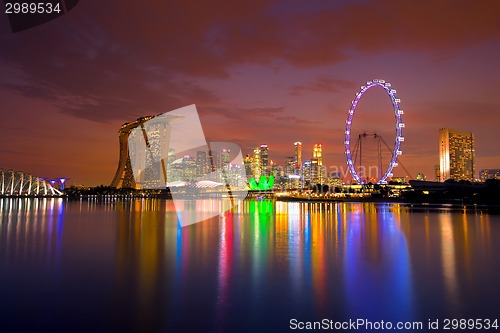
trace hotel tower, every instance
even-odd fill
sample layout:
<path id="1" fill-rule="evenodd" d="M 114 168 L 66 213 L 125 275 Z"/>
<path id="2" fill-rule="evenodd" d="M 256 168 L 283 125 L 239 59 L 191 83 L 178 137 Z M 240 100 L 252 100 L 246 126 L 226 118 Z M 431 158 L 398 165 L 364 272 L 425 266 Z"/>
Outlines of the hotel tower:
<path id="1" fill-rule="evenodd" d="M 439 145 L 440 167 L 440 180 L 444 181 L 448 179 L 474 181 L 475 177 L 475 160 L 474 137 L 473 133 L 459 131 L 446 128 L 439 129 Z"/>

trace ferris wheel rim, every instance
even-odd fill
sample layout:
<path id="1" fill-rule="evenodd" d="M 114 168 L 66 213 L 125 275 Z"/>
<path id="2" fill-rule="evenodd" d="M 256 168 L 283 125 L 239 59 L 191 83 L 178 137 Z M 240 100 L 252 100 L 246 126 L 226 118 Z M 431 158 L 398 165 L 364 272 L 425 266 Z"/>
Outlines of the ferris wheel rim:
<path id="1" fill-rule="evenodd" d="M 350 144 L 352 121 L 358 103 L 361 99 L 364 93 L 371 88 L 378 86 L 382 87 L 390 97 L 394 112 L 396 132 L 393 151 L 392 152 L 391 160 L 386 170 L 381 178 L 376 182 L 377 184 L 386 183 L 387 178 L 392 176 L 392 172 L 397 163 L 398 158 L 402 153 L 401 144 L 404 140 L 403 129 L 405 125 L 402 118 L 403 112 L 400 106 L 401 100 L 396 96 L 396 91 L 388 81 L 375 79 L 374 80 L 366 82 L 366 85 L 361 86 L 360 91 L 356 93 L 356 97 L 351 104 L 346 122 L 345 138 L 344 142 L 348 168 L 354 180 L 355 180 L 360 184 L 364 184 L 364 182 L 356 171 L 351 152 Z"/>

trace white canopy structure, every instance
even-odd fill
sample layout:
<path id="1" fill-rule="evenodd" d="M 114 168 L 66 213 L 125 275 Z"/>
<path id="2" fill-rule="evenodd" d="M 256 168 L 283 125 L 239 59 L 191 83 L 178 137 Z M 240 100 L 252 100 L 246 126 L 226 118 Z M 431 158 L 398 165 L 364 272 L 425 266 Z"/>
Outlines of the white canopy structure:
<path id="1" fill-rule="evenodd" d="M 30 174 L 18 171 L 0 169 L 0 196 L 58 196 L 62 195 L 62 192 L 55 188 L 42 178 L 35 177 Z"/>

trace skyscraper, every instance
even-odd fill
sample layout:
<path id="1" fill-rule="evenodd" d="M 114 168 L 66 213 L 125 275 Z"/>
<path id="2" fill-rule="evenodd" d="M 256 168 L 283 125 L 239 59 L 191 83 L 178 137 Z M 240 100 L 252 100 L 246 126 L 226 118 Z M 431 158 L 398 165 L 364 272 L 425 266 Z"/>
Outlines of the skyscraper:
<path id="1" fill-rule="evenodd" d="M 300 142 L 295 142 L 294 145 L 294 160 L 295 166 L 301 168 L 302 166 L 302 143 Z"/>
<path id="2" fill-rule="evenodd" d="M 197 173 L 197 177 L 201 177 L 209 173 L 209 167 L 207 157 L 207 152 L 205 151 L 197 151 L 196 156 Z"/>
<path id="3" fill-rule="evenodd" d="M 268 165 L 269 167 L 269 150 L 268 145 L 264 144 L 260 146 L 261 167 L 262 174 L 267 175 L 269 174 Z"/>
<path id="4" fill-rule="evenodd" d="M 244 158 L 243 160 L 244 164 L 245 170 L 247 177 L 252 177 L 253 158 L 251 155 L 247 154 Z"/>
<path id="5" fill-rule="evenodd" d="M 313 158 L 317 159 L 318 165 L 322 165 L 322 144 L 316 144 L 314 145 L 313 154 Z"/>
<path id="6" fill-rule="evenodd" d="M 320 183 L 319 176 L 319 163 L 318 158 L 312 158 L 310 162 L 310 181 L 312 184 L 316 184 Z"/>
<path id="7" fill-rule="evenodd" d="M 439 164 L 438 164 L 434 166 L 434 169 L 435 181 L 439 182 L 441 181 L 440 166 Z"/>
<path id="8" fill-rule="evenodd" d="M 286 176 L 293 175 L 295 174 L 295 167 L 296 169 L 295 162 L 295 156 L 287 156 L 285 162 L 285 172 Z"/>
<path id="9" fill-rule="evenodd" d="M 315 144 L 313 150 L 313 156 L 311 160 L 311 182 L 314 184 L 322 184 L 326 182 L 326 169 L 323 165 L 322 160 L 322 144 Z"/>
<path id="10" fill-rule="evenodd" d="M 444 181 L 448 179 L 473 181 L 475 178 L 475 160 L 474 137 L 473 133 L 459 131 L 442 127 L 439 131 L 440 171 L 440 180 Z"/>
<path id="11" fill-rule="evenodd" d="M 303 185 L 308 184 L 311 182 L 311 161 L 305 160 L 302 167 L 302 181 Z"/>
<path id="12" fill-rule="evenodd" d="M 209 155 L 209 161 L 211 169 L 212 173 L 213 172 L 216 170 L 221 168 L 221 157 L 219 153 L 215 151 L 211 150 L 208 151 Z"/>
<path id="13" fill-rule="evenodd" d="M 231 160 L 230 157 L 230 150 L 228 149 L 224 149 L 222 150 L 221 159 L 222 165 L 223 167 L 227 167 L 229 164 Z"/>
<path id="14" fill-rule="evenodd" d="M 252 172 L 255 178 L 257 179 L 261 176 L 262 172 L 262 166 L 261 149 L 259 149 L 258 147 L 254 149 L 253 159 L 252 168 Z"/>

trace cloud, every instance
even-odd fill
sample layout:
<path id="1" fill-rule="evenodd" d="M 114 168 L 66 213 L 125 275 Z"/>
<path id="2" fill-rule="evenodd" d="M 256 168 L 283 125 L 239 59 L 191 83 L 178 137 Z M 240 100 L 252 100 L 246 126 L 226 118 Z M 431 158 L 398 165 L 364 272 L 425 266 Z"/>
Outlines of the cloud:
<path id="1" fill-rule="evenodd" d="M 497 23 L 498 2 L 483 1 L 479 3 L 445 1 L 414 4 L 398 1 L 349 2 L 315 11 L 287 11 L 281 13 L 271 10 L 283 2 L 264 0 L 240 3 L 224 0 L 216 3 L 176 1 L 149 3 L 146 12 L 143 5 L 135 2 L 114 1 L 81 3 L 77 8 L 63 18 L 19 34 L 3 33 L 0 37 L 2 68 L 2 86 L 19 92 L 27 96 L 49 100 L 67 114 L 98 121 L 107 121 L 181 106 L 185 104 L 218 105 L 222 101 L 206 87 L 196 85 L 196 77 L 229 78 L 235 66 L 246 64 L 271 64 L 278 60 L 283 60 L 294 66 L 307 68 L 340 62 L 350 58 L 354 54 L 373 54 L 392 51 L 432 51 L 445 58 L 457 50 L 499 36 L 500 27 Z M 308 84 L 299 84 L 290 88 L 291 95 L 298 95 L 308 92 L 332 92 L 353 87 L 349 82 L 323 76 Z M 238 115 L 246 113 L 235 109 Z"/>
<path id="2" fill-rule="evenodd" d="M 338 79 L 334 79 L 324 76 L 320 76 L 314 81 L 304 85 L 297 85 L 290 87 L 290 95 L 301 95 L 305 93 L 313 92 L 326 93 L 335 93 L 341 90 L 348 90 L 353 91 L 357 89 L 357 85 L 349 81 Z"/>

